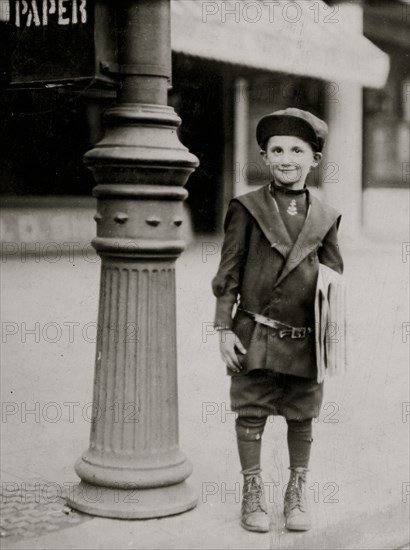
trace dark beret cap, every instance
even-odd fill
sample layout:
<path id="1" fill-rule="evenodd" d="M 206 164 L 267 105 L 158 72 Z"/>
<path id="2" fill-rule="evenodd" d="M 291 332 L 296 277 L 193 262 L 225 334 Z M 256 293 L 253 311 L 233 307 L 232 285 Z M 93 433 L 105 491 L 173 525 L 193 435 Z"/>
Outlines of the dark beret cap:
<path id="1" fill-rule="evenodd" d="M 297 108 L 287 108 L 287 109 L 276 111 L 265 116 L 259 121 L 256 131 L 256 138 L 260 147 L 264 148 L 266 142 L 271 136 L 278 135 L 290 135 L 298 137 L 311 144 L 315 151 L 321 152 L 328 132 L 328 127 L 326 123 L 311 113 Z"/>

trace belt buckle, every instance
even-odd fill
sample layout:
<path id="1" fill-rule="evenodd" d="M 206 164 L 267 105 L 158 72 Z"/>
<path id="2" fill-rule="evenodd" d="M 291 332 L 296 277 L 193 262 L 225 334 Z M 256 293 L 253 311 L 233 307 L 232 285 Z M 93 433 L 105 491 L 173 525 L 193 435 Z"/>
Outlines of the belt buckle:
<path id="1" fill-rule="evenodd" d="M 292 327 L 292 331 L 291 336 L 292 339 L 300 339 L 305 338 L 306 334 L 306 329 L 305 327 L 301 328 Z"/>

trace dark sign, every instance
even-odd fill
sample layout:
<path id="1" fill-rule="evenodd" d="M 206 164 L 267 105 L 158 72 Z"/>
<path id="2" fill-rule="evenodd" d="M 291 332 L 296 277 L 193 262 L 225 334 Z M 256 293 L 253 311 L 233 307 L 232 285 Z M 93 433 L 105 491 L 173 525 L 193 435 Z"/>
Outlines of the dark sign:
<path id="1" fill-rule="evenodd" d="M 9 40 L 10 62 L 10 84 L 15 85 L 24 84 L 76 81 L 82 79 L 95 79 L 110 80 L 100 72 L 100 64 L 112 62 L 114 54 L 114 32 L 108 2 L 88 0 L 9 0 L 9 14 L 7 23 Z"/>

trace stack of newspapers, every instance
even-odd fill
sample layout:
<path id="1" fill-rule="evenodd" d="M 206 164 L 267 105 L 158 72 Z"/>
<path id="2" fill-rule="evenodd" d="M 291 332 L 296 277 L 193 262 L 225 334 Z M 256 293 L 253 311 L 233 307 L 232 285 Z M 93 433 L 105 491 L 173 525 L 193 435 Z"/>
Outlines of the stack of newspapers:
<path id="1" fill-rule="evenodd" d="M 346 291 L 344 277 L 323 264 L 320 264 L 315 299 L 315 319 L 317 370 L 317 381 L 322 382 L 327 374 L 332 375 L 346 373 L 348 364 L 346 308 Z"/>

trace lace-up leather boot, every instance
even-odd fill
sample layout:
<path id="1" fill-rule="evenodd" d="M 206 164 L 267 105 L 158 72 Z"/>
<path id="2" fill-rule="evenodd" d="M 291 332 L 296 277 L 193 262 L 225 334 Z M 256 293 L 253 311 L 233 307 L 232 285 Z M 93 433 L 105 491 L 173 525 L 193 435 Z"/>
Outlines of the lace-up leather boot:
<path id="1" fill-rule="evenodd" d="M 307 468 L 298 467 L 292 469 L 285 495 L 284 504 L 285 525 L 288 530 L 303 531 L 309 530 L 311 528 L 311 524 L 307 508 L 306 493 L 306 478 Z"/>
<path id="2" fill-rule="evenodd" d="M 263 484 L 261 477 L 259 474 L 244 475 L 244 482 L 241 513 L 241 526 L 250 531 L 263 532 L 269 532 L 269 522 Z"/>

